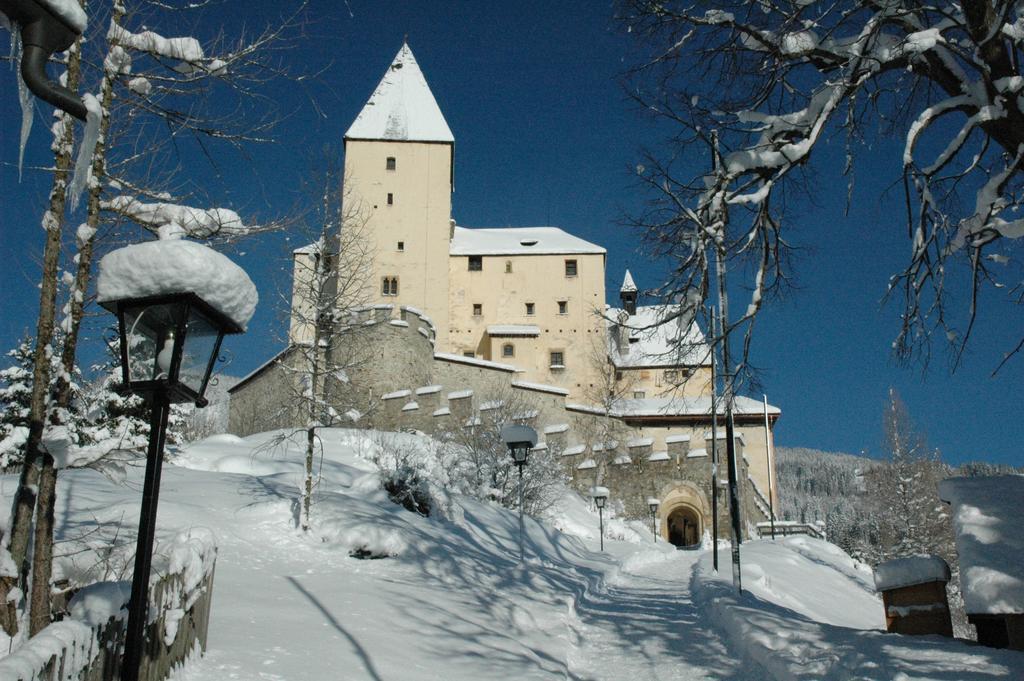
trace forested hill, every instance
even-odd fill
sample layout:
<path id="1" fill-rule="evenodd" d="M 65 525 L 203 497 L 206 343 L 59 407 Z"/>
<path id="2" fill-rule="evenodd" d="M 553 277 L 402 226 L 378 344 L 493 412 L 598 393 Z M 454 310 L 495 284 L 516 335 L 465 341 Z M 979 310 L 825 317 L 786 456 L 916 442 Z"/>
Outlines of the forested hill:
<path id="1" fill-rule="evenodd" d="M 825 523 L 829 539 L 853 554 L 861 553 L 865 544 L 877 544 L 882 538 L 874 535 L 878 528 L 872 521 L 885 512 L 886 500 L 880 498 L 872 483 L 873 471 L 879 471 L 874 480 L 887 477 L 880 469 L 891 465 L 889 461 L 807 448 L 779 447 L 775 450 L 776 456 L 779 507 L 777 514 L 781 519 Z M 937 477 L 994 475 L 1024 472 L 1024 468 L 975 461 L 954 468 L 932 460 L 931 465 L 938 467 Z"/>

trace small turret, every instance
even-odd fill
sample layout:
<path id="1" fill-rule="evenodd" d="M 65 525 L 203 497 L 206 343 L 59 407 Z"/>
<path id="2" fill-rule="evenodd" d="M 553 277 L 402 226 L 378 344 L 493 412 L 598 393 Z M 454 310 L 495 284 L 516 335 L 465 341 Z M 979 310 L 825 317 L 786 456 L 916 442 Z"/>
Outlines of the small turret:
<path id="1" fill-rule="evenodd" d="M 620 299 L 626 312 L 630 315 L 636 315 L 638 290 L 628 269 L 626 269 L 624 280 L 620 292 Z"/>

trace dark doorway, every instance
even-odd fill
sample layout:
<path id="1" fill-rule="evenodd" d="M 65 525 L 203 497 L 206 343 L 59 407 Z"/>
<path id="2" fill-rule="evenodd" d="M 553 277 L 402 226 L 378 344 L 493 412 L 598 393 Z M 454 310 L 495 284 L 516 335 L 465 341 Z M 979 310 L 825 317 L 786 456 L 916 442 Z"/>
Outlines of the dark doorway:
<path id="1" fill-rule="evenodd" d="M 669 542 L 678 547 L 691 548 L 699 545 L 701 537 L 700 516 L 694 509 L 687 507 L 681 507 L 671 512 L 667 519 Z"/>

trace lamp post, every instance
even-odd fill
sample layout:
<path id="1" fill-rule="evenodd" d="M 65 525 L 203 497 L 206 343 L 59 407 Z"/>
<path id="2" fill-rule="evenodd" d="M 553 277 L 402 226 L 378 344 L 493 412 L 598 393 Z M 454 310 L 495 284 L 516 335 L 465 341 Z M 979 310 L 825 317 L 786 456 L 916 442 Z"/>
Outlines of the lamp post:
<path id="1" fill-rule="evenodd" d="M 654 536 L 654 542 L 657 543 L 658 532 L 657 525 L 657 514 L 660 503 L 658 499 L 650 496 L 647 501 L 652 517 L 652 528 Z"/>
<path id="2" fill-rule="evenodd" d="M 501 428 L 501 438 L 509 449 L 512 458 L 518 470 L 519 537 L 519 560 L 522 564 L 524 557 L 524 546 L 523 542 L 524 530 L 523 487 L 523 468 L 527 461 L 530 450 L 537 444 L 537 434 L 535 430 L 528 426 L 517 424 L 507 424 Z"/>
<path id="3" fill-rule="evenodd" d="M 171 404 L 191 402 L 200 408 L 207 404 L 204 394 L 224 335 L 242 332 L 255 306 L 255 288 L 244 272 L 225 257 L 200 244 L 169 239 L 125 247 L 106 255 L 100 264 L 100 275 L 97 283 L 99 303 L 118 317 L 123 391 L 144 397 L 151 409 L 150 428 L 128 622 L 121 672 L 122 681 L 137 681 L 144 647 L 144 632 L 147 619 L 149 582 L 166 428 Z M 227 285 L 236 301 L 252 294 L 243 306 L 224 304 L 223 291 Z M 202 277 L 210 277 L 210 266 L 220 270 L 221 280 L 206 286 Z M 227 315 L 204 298 L 231 310 Z M 180 290 L 187 285 L 204 293 Z M 139 272 L 147 272 L 150 276 L 140 279 Z"/>
<path id="4" fill-rule="evenodd" d="M 591 495 L 599 512 L 600 542 L 600 550 L 603 551 L 603 508 L 605 507 L 609 494 L 608 488 L 602 487 L 593 487 L 591 490 Z"/>

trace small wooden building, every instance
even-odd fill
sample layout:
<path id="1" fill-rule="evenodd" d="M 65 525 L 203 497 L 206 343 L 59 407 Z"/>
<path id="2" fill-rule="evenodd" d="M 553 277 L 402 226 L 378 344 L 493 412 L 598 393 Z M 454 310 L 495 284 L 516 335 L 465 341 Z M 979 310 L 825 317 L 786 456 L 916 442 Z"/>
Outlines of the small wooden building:
<path id="1" fill-rule="evenodd" d="M 882 595 L 888 632 L 912 635 L 936 634 L 953 637 L 951 618 L 945 586 L 950 581 L 950 568 L 942 558 L 932 555 L 922 555 L 894 559 L 881 564 L 875 570 L 874 578 L 876 588 Z"/>

